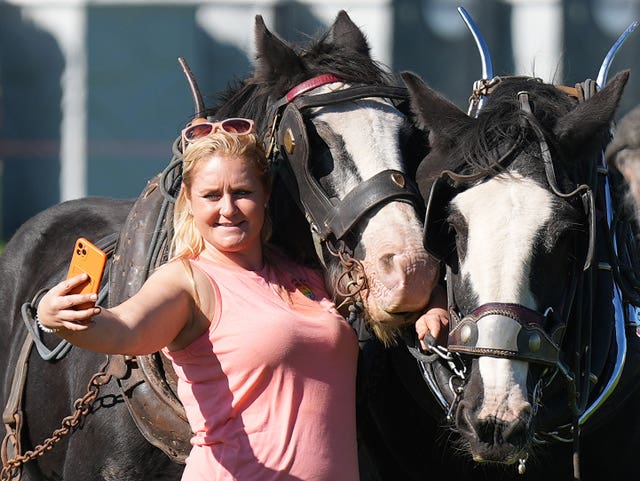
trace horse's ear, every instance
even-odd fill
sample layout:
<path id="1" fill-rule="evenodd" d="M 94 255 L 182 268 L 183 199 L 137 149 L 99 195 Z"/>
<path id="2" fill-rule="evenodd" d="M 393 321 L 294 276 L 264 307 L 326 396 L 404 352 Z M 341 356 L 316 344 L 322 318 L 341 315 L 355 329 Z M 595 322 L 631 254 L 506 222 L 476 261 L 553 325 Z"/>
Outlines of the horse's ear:
<path id="1" fill-rule="evenodd" d="M 561 145 L 570 150 L 575 150 L 594 139 L 598 134 L 607 132 L 615 114 L 629 76 L 629 69 L 619 73 L 603 88 L 586 101 L 581 103 L 574 109 L 559 119 L 554 127 L 553 131 Z"/>
<path id="2" fill-rule="evenodd" d="M 447 144 L 455 142 L 461 132 L 468 128 L 474 120 L 448 100 L 426 85 L 422 79 L 412 72 L 402 72 L 401 76 L 409 91 L 410 97 L 411 109 L 415 117 L 417 125 L 424 130 L 429 131 L 429 142 L 432 147 L 439 145 L 446 148 Z"/>
<path id="3" fill-rule="evenodd" d="M 304 71 L 304 66 L 302 61 L 295 51 L 291 48 L 282 40 L 277 37 L 268 30 L 261 15 L 256 15 L 255 22 L 256 62 L 254 77 L 255 81 L 264 82 L 277 80 L 286 74 L 287 76 Z"/>
<path id="4" fill-rule="evenodd" d="M 330 39 L 335 46 L 353 50 L 363 55 L 369 56 L 370 48 L 365 36 L 362 32 L 353 22 L 345 10 L 341 10 L 338 14 L 330 30 Z"/>

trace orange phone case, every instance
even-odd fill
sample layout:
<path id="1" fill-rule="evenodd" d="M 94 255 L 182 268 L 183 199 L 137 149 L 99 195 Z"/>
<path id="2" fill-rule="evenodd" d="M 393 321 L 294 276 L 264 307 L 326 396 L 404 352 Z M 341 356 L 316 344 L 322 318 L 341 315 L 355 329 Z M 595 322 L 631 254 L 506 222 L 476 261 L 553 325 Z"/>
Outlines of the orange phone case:
<path id="1" fill-rule="evenodd" d="M 67 279 L 83 273 L 87 273 L 89 277 L 88 281 L 73 289 L 69 294 L 88 293 L 98 293 L 106 263 L 107 257 L 106 253 L 104 252 L 85 238 L 79 238 L 75 244 L 73 254 L 68 272 Z M 88 309 L 96 304 L 94 303 L 86 303 L 74 306 L 76 310 Z"/>

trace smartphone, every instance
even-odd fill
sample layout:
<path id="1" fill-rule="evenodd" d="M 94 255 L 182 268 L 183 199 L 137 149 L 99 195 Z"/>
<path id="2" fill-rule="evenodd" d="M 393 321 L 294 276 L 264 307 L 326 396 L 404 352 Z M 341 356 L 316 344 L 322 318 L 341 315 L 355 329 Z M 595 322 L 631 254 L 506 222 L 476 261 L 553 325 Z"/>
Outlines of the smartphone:
<path id="1" fill-rule="evenodd" d="M 87 281 L 73 289 L 70 294 L 98 293 L 103 274 L 106 264 L 107 257 L 106 253 L 85 238 L 79 238 L 75 244 L 73 253 L 68 272 L 67 279 L 83 273 L 85 273 L 89 276 Z M 77 310 L 87 309 L 94 306 L 96 303 L 85 303 L 73 307 Z"/>

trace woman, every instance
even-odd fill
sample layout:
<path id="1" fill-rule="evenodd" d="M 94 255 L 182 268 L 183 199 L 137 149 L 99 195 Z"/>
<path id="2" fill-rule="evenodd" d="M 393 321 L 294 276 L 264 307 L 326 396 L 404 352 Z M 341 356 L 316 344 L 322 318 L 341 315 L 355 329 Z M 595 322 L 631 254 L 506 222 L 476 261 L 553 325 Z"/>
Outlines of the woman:
<path id="1" fill-rule="evenodd" d="M 271 183 L 264 151 L 249 119 L 229 119 L 216 123 L 195 123 L 183 131 L 184 164 L 182 189 L 175 205 L 172 260 L 156 270 L 132 298 L 113 308 L 73 309 L 87 300 L 95 301 L 95 296 L 66 294 L 86 279 L 81 274 L 52 288 L 38 305 L 38 318 L 43 329 L 52 330 L 79 347 L 100 352 L 139 355 L 162 350 L 172 361 L 179 378 L 178 393 L 195 436 L 182 480 L 285 480 L 352 481 L 358 479 L 355 415 L 355 379 L 358 350 L 356 335 L 329 299 L 319 273 L 294 263 L 276 251 L 265 247 L 268 227 L 265 223 Z"/>

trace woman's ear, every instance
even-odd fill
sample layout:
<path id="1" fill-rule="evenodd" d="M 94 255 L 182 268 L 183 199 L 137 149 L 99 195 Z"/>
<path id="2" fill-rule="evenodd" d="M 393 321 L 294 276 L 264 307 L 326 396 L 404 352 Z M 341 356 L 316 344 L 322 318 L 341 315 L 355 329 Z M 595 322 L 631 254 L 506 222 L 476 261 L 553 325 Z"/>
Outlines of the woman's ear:
<path id="1" fill-rule="evenodd" d="M 191 214 L 192 214 L 190 192 L 186 185 L 183 182 L 181 185 L 181 192 L 185 199 L 187 208 L 190 215 Z"/>

